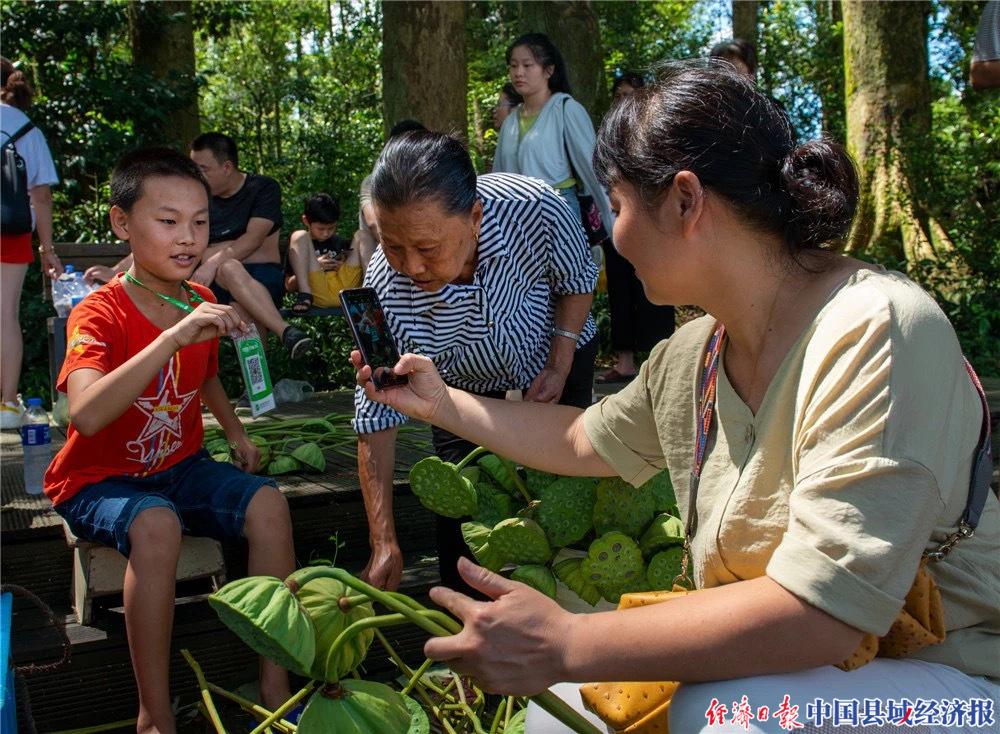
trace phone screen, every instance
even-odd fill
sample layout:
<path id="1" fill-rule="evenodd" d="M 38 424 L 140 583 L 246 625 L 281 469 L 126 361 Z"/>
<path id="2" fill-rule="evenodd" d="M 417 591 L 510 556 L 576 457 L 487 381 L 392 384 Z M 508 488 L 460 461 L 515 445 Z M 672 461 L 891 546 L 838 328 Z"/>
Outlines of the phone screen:
<path id="1" fill-rule="evenodd" d="M 399 361 L 399 355 L 392 335 L 388 328 L 384 311 L 379 302 L 376 291 L 370 288 L 340 290 L 340 299 L 355 340 L 364 362 L 372 368 L 372 381 L 378 391 L 406 384 L 408 380 L 407 375 L 397 375 L 392 372 L 392 367 Z"/>

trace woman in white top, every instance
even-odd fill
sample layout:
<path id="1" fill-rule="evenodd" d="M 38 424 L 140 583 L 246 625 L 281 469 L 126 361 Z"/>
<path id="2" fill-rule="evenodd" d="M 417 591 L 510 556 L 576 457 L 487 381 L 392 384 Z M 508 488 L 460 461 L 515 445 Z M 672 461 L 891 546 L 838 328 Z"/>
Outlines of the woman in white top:
<path id="1" fill-rule="evenodd" d="M 596 136 L 591 119 L 584 107 L 571 96 L 565 64 L 559 51 L 545 34 L 529 33 L 517 38 L 507 50 L 506 58 L 511 82 L 524 101 L 505 119 L 500 130 L 492 172 L 509 172 L 539 178 L 555 188 L 579 217 L 580 207 L 577 190 L 594 198 L 606 229 L 610 233 L 613 218 L 607 196 L 594 174 L 592 160 Z"/>
<path id="2" fill-rule="evenodd" d="M 58 183 L 58 177 L 42 131 L 30 126 L 30 121 L 23 111 L 32 103 L 33 91 L 23 73 L 5 58 L 0 58 L 2 77 L 0 81 L 0 144 L 5 146 L 13 137 L 16 152 L 24 162 L 32 217 L 32 228 L 37 232 L 43 273 L 52 278 L 62 274 L 62 267 L 53 249 L 51 185 Z M 23 349 L 23 340 L 19 322 L 19 303 L 24 279 L 28 265 L 34 260 L 31 246 L 32 234 L 31 230 L 14 232 L 0 231 L 0 300 L 2 304 L 2 348 L 0 356 L 0 429 L 17 428 L 20 424 L 20 407 L 17 396 Z"/>

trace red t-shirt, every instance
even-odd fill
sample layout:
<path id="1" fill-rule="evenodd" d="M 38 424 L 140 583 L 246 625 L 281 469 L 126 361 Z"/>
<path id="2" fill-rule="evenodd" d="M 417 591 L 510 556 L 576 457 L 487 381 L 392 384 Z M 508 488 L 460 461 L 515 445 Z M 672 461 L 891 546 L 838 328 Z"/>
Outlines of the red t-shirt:
<path id="1" fill-rule="evenodd" d="M 123 414 L 94 436 L 83 436 L 70 424 L 66 443 L 54 458 L 45 475 L 44 491 L 54 504 L 67 500 L 85 486 L 113 476 L 144 476 L 166 470 L 199 450 L 203 441 L 200 390 L 205 380 L 216 375 L 218 362 L 218 339 L 213 339 L 182 348 L 160 369 L 159 374 Z M 65 392 L 68 377 L 75 369 L 92 368 L 107 374 L 141 351 L 162 332 L 137 309 L 118 277 L 92 294 L 72 310 L 67 325 L 66 355 L 56 387 Z M 210 290 L 197 284 L 191 284 L 205 301 L 215 301 Z"/>

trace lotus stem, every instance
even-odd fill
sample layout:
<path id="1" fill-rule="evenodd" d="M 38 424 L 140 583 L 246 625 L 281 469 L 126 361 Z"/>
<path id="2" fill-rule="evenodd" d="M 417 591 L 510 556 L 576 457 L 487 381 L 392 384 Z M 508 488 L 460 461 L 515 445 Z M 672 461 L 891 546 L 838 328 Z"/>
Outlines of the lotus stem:
<path id="1" fill-rule="evenodd" d="M 251 734 L 261 734 L 272 725 L 279 721 L 287 712 L 291 710 L 304 698 L 312 692 L 316 685 L 316 681 L 310 681 L 304 687 L 294 694 L 256 727 L 251 732 Z"/>
<path id="2" fill-rule="evenodd" d="M 403 690 L 403 695 L 408 695 L 411 690 L 420 682 L 422 677 L 429 667 L 433 664 L 433 659 L 427 658 L 416 671 L 412 673 L 406 686 Z"/>
<path id="3" fill-rule="evenodd" d="M 497 709 L 490 727 L 489 734 L 496 734 L 503 714 L 506 706 L 500 705 Z M 510 698 L 508 696 L 508 701 Z"/>
<path id="4" fill-rule="evenodd" d="M 473 450 L 456 465 L 456 470 L 460 471 L 474 459 L 483 454 L 490 452 L 485 448 L 480 446 Z"/>
<path id="5" fill-rule="evenodd" d="M 242 697 L 215 684 L 208 682 L 207 684 L 210 691 L 237 704 L 245 711 L 263 718 L 269 716 L 272 712 L 264 707 L 248 699 Z M 294 724 L 281 720 L 272 725 L 280 731 L 293 734 L 298 730 Z"/>
<path id="6" fill-rule="evenodd" d="M 182 649 L 181 654 L 192 669 L 196 677 L 206 711 L 207 716 L 218 734 L 227 734 L 216 709 L 204 675 L 199 665 L 187 649 Z"/>

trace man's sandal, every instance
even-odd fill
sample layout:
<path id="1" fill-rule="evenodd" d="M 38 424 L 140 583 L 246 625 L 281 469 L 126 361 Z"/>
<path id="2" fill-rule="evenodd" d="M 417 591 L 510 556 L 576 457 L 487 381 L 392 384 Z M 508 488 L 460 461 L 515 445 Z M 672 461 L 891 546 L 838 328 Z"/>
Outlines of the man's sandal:
<path id="1" fill-rule="evenodd" d="M 291 307 L 290 312 L 294 315 L 298 316 L 307 315 L 311 310 L 313 306 L 313 298 L 311 293 L 306 293 L 300 292 L 296 294 L 296 301 Z"/>

